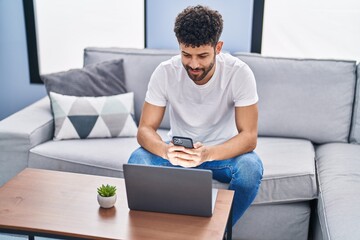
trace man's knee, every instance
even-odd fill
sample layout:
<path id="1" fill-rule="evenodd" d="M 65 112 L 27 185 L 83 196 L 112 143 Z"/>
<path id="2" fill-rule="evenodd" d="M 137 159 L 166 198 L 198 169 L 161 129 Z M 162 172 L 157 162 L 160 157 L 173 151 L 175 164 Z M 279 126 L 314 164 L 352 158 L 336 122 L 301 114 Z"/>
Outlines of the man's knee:
<path id="1" fill-rule="evenodd" d="M 146 164 L 146 159 L 150 153 L 148 151 L 141 147 L 140 147 L 134 151 L 131 155 L 128 161 L 128 163 L 133 164 Z"/>
<path id="2" fill-rule="evenodd" d="M 132 153 L 128 161 L 128 163 L 133 164 L 155 165 L 161 166 L 165 166 L 169 165 L 169 162 L 166 160 L 152 153 L 141 147 L 140 147 Z"/>
<path id="3" fill-rule="evenodd" d="M 263 165 L 261 159 L 253 152 L 245 154 L 244 154 L 236 158 L 237 164 L 236 162 L 235 178 L 237 178 L 238 179 L 240 184 L 245 186 L 252 187 L 259 185 L 261 181 L 263 174 Z"/>

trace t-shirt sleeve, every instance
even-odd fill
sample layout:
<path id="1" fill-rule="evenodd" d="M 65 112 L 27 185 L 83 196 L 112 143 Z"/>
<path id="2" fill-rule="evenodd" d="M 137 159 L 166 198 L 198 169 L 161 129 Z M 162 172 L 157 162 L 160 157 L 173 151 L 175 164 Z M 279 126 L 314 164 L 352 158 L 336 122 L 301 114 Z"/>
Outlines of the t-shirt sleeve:
<path id="1" fill-rule="evenodd" d="M 237 69 L 236 69 L 232 83 L 233 99 L 236 107 L 249 106 L 254 104 L 258 102 L 258 97 L 256 83 L 254 75 L 251 69 L 245 64 L 244 64 Z"/>
<path id="2" fill-rule="evenodd" d="M 155 70 L 152 75 L 149 82 L 148 87 L 146 94 L 145 101 L 153 105 L 165 107 L 167 103 L 167 98 L 165 88 L 166 90 L 166 76 L 165 71 L 162 65 L 160 64 Z"/>

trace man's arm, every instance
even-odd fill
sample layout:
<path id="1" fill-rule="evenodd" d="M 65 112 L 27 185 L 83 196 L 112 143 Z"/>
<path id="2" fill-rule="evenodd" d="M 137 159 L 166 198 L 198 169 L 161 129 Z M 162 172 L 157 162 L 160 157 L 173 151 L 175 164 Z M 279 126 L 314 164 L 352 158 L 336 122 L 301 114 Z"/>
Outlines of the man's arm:
<path id="1" fill-rule="evenodd" d="M 156 132 L 162 121 L 165 111 L 165 107 L 161 107 L 153 105 L 149 103 L 145 102 L 143 106 L 142 114 L 140 119 L 137 136 L 138 143 L 144 148 L 150 152 L 166 159 L 167 157 L 166 153 L 168 148 L 168 144 L 164 143 L 160 136 Z"/>
<path id="2" fill-rule="evenodd" d="M 222 160 L 231 158 L 254 150 L 257 144 L 258 124 L 258 110 L 257 103 L 249 106 L 243 107 L 235 107 L 235 118 L 237 129 L 239 133 L 235 136 L 224 143 L 219 145 L 213 146 L 209 146 L 207 150 L 209 154 L 208 160 Z"/>

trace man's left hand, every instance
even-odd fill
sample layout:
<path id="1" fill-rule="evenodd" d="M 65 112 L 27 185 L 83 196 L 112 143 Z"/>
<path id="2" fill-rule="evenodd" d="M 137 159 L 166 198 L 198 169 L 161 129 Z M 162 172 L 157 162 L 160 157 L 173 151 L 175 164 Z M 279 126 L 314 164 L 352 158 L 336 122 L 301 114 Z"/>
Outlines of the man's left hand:
<path id="1" fill-rule="evenodd" d="M 177 162 L 176 160 L 177 165 L 184 167 L 196 167 L 205 162 L 210 160 L 209 157 L 209 153 L 208 148 L 201 143 L 199 142 L 198 142 L 194 144 L 194 148 L 190 149 L 188 148 L 184 148 L 184 147 L 179 151 L 178 147 L 174 148 L 173 152 L 171 147 L 170 146 L 169 151 L 168 155 L 170 155 L 177 160 Z"/>

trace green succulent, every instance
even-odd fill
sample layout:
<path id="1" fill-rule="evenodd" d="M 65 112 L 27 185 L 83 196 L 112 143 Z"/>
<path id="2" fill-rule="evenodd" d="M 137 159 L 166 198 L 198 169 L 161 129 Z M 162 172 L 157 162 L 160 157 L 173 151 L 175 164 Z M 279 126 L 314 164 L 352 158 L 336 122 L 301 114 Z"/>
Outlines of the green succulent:
<path id="1" fill-rule="evenodd" d="M 103 197 L 110 197 L 115 195 L 116 193 L 116 186 L 112 186 L 108 184 L 105 186 L 103 183 L 102 186 L 98 188 L 97 189 L 98 194 Z"/>

